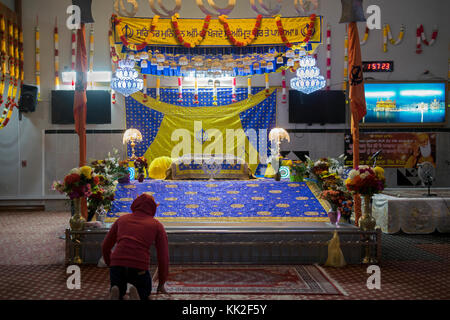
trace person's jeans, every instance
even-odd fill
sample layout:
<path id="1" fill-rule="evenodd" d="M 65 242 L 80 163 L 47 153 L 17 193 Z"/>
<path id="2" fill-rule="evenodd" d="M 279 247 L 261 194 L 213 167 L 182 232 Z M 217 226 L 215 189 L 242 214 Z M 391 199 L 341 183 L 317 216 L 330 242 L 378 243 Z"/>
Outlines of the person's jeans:
<path id="1" fill-rule="evenodd" d="M 141 300 L 147 300 L 150 295 L 152 288 L 152 280 L 148 270 L 146 271 L 126 267 L 118 266 L 110 266 L 110 276 L 111 288 L 116 285 L 119 289 L 121 301 L 126 293 L 127 287 L 127 282 L 136 287 Z"/>

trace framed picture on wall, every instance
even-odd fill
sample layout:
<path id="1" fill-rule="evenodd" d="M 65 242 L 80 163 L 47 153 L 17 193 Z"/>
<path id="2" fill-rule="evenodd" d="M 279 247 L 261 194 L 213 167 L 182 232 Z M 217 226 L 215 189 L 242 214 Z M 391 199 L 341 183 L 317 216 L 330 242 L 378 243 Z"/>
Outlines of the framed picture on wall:
<path id="1" fill-rule="evenodd" d="M 365 90 L 367 110 L 367 114 L 362 121 L 361 126 L 373 127 L 402 126 L 406 127 L 443 126 L 447 123 L 447 81 L 388 81 L 384 82 L 380 81 L 372 82 L 365 82 Z"/>

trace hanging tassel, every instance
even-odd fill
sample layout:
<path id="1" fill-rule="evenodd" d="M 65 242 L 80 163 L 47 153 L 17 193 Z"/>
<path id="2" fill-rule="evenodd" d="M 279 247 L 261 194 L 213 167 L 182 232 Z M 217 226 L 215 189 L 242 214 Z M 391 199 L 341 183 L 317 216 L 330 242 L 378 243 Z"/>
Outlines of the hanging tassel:
<path id="1" fill-rule="evenodd" d="M 252 82 L 251 77 L 248 77 L 247 81 L 248 93 L 248 97 L 249 99 L 252 95 Z"/>
<path id="2" fill-rule="evenodd" d="M 282 71 L 282 103 L 285 104 L 287 103 L 287 97 L 286 80 L 286 71 L 284 68 Z"/>
<path id="3" fill-rule="evenodd" d="M 90 30 L 89 51 L 89 71 L 91 74 L 92 77 L 94 62 L 94 27 L 93 23 Z M 89 83 L 90 88 L 92 89 L 94 86 L 94 82 L 91 78 L 91 80 Z"/>
<path id="4" fill-rule="evenodd" d="M 427 46 L 429 46 L 429 43 L 427 39 L 426 40 L 426 36 L 425 34 L 423 25 L 420 25 L 419 30 L 420 28 L 420 34 L 422 42 Z"/>
<path id="5" fill-rule="evenodd" d="M 332 267 L 344 267 L 346 264 L 346 262 L 340 246 L 340 240 L 337 231 L 335 231 L 333 237 L 329 242 L 328 249 L 328 257 L 325 266 Z"/>
<path id="6" fill-rule="evenodd" d="M 18 108 L 19 96 L 17 96 L 17 94 L 19 87 L 19 79 L 20 75 L 19 70 L 19 63 L 20 59 L 19 50 L 19 29 L 18 25 L 14 25 L 14 75 L 13 73 L 14 79 L 14 83 L 12 100 L 12 104 L 16 107 Z"/>
<path id="7" fill-rule="evenodd" d="M 427 46 L 432 46 L 435 42 L 437 38 L 438 34 L 438 31 L 437 26 L 434 27 L 431 39 L 432 40 L 428 41 L 425 34 L 423 25 L 418 26 L 416 37 L 417 35 L 417 48 L 416 53 L 420 53 L 422 52 L 420 43 L 422 42 Z"/>
<path id="8" fill-rule="evenodd" d="M 346 32 L 344 44 L 344 74 L 343 85 L 342 87 L 343 91 L 346 91 L 348 87 L 348 35 L 346 30 Z"/>
<path id="9" fill-rule="evenodd" d="M 402 25 L 400 29 L 399 35 L 396 41 L 392 35 L 391 29 L 389 24 L 386 24 L 386 28 L 387 28 L 389 42 L 393 45 L 397 45 L 400 44 L 403 39 L 405 31 L 405 27 Z"/>
<path id="10" fill-rule="evenodd" d="M 115 65 L 118 63 L 119 59 L 118 54 L 117 56 L 116 50 L 114 45 L 114 41 L 113 34 L 112 30 L 110 28 L 109 33 L 110 51 L 110 55 L 112 64 Z"/>
<path id="11" fill-rule="evenodd" d="M 161 80 L 159 76 L 156 79 L 156 100 L 159 101 L 160 101 L 160 86 Z"/>
<path id="12" fill-rule="evenodd" d="M 36 85 L 38 89 L 38 101 L 40 101 L 40 31 L 38 19 L 37 17 L 37 21 L 35 31 L 35 77 Z"/>
<path id="13" fill-rule="evenodd" d="M 423 26 L 421 24 L 420 26 L 418 25 L 416 32 L 416 52 L 417 54 L 421 54 L 422 52 L 421 41 L 422 43 L 421 36 L 421 32 L 422 34 L 421 27 L 423 30 Z"/>
<path id="14" fill-rule="evenodd" d="M 236 87 L 236 77 L 233 77 L 232 82 L 232 103 L 236 103 L 237 102 Z"/>
<path id="15" fill-rule="evenodd" d="M 327 30 L 326 49 L 326 63 L 327 67 L 326 78 L 326 90 L 330 90 L 331 78 L 331 30 L 330 25 L 327 25 Z"/>
<path id="16" fill-rule="evenodd" d="M 54 63 L 55 77 L 54 82 L 55 90 L 59 90 L 60 88 L 59 69 L 59 38 L 57 22 L 57 18 L 55 18 L 54 37 Z"/>
<path id="17" fill-rule="evenodd" d="M 432 34 L 432 38 L 429 44 L 429 46 L 432 46 L 435 42 L 437 38 L 438 34 L 438 30 L 436 25 L 435 27 Z"/>
<path id="18" fill-rule="evenodd" d="M 71 40 L 72 38 L 71 63 L 72 78 L 72 82 L 71 84 L 73 90 L 75 87 L 75 72 L 76 54 L 76 31 L 74 30 L 72 30 L 72 35 Z"/>
<path id="19" fill-rule="evenodd" d="M 213 83 L 213 105 L 217 106 L 218 105 L 217 98 L 217 81 L 216 79 Z"/>
<path id="20" fill-rule="evenodd" d="M 182 81 L 182 77 L 178 77 L 178 102 L 180 102 L 180 104 L 183 100 L 183 94 Z"/>
<path id="21" fill-rule="evenodd" d="M 383 52 L 387 52 L 387 48 L 388 34 L 388 29 L 385 24 L 384 26 L 383 24 Z"/>
<path id="22" fill-rule="evenodd" d="M 270 94 L 269 93 L 270 86 L 269 88 L 269 73 L 265 73 L 265 94 L 267 98 Z"/>
<path id="23" fill-rule="evenodd" d="M 365 33 L 363 39 L 360 43 L 360 45 L 365 45 L 367 41 L 369 36 L 369 32 L 370 30 L 366 24 L 365 31 Z"/>
<path id="24" fill-rule="evenodd" d="M 147 75 L 144 74 L 143 77 L 143 87 L 142 91 L 144 95 L 143 103 L 144 101 L 144 103 L 148 102 L 147 89 Z"/>
<path id="25" fill-rule="evenodd" d="M 195 78 L 194 87 L 194 104 L 199 104 L 199 98 L 198 100 L 199 96 L 198 87 L 198 82 L 197 78 Z"/>
<path id="26" fill-rule="evenodd" d="M 24 81 L 24 54 L 23 47 L 24 49 L 23 35 L 23 31 L 21 27 L 20 26 L 19 33 L 19 49 L 20 53 L 19 56 L 19 71 L 20 87 L 18 97 L 20 97 L 21 96 L 21 92 Z"/>

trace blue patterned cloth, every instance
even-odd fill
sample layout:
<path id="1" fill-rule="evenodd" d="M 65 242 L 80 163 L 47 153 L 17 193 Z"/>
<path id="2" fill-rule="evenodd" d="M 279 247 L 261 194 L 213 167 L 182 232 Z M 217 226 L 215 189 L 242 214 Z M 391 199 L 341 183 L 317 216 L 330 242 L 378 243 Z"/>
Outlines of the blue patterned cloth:
<path id="1" fill-rule="evenodd" d="M 131 212 L 130 207 L 135 198 L 144 192 L 150 192 L 160 204 L 157 213 L 158 218 L 180 221 L 188 220 L 197 221 L 205 220 L 224 221 L 328 221 L 326 210 L 323 205 L 315 196 L 306 182 L 291 182 L 284 180 L 277 182 L 271 179 L 256 179 L 258 180 L 236 181 L 178 181 L 146 180 L 142 183 L 134 182 L 127 184 L 119 184 L 111 210 L 108 214 L 109 221 Z"/>

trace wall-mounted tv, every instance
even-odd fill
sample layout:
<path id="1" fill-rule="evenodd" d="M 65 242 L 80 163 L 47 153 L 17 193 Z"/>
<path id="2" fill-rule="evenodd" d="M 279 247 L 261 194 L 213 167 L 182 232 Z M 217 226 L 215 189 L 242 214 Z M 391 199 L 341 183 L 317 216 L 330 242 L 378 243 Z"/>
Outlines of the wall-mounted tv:
<path id="1" fill-rule="evenodd" d="M 310 94 L 305 94 L 295 90 L 289 90 L 289 122 L 292 123 L 315 124 L 337 124 L 346 123 L 346 100 L 345 93 L 340 90 L 322 90 L 314 92 Z"/>
<path id="2" fill-rule="evenodd" d="M 109 90 L 87 90 L 87 107 L 86 124 L 111 124 L 111 96 Z M 54 90 L 52 93 L 52 124 L 74 124 L 73 108 L 74 98 L 74 90 Z"/>
<path id="3" fill-rule="evenodd" d="M 365 82 L 365 91 L 367 110 L 367 114 L 363 120 L 363 124 L 372 125 L 401 125 L 405 126 L 412 125 L 442 125 L 446 123 L 446 118 L 447 84 L 445 81 L 405 82 Z"/>

